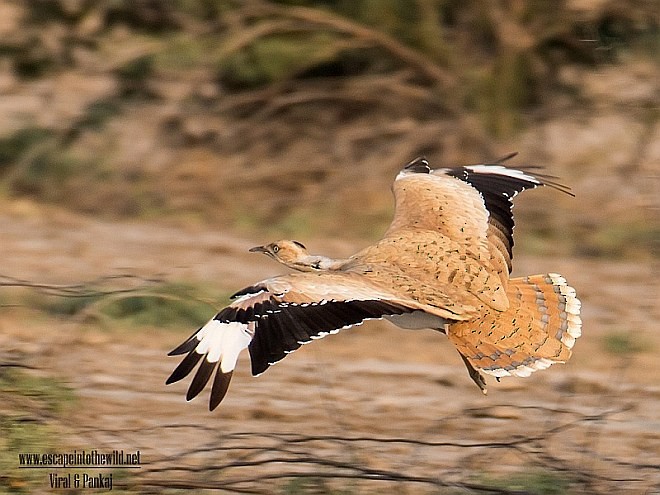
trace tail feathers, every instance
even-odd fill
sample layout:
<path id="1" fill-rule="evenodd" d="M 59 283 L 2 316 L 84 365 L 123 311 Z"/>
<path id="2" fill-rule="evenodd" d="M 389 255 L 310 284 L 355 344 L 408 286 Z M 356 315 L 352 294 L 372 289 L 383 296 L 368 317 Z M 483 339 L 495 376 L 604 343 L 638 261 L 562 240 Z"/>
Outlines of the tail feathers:
<path id="1" fill-rule="evenodd" d="M 562 363 L 569 359 L 574 342 L 581 334 L 580 303 L 573 288 L 568 285 L 562 276 L 553 273 L 545 275 L 539 275 L 510 279 L 507 289 L 510 306 L 508 310 L 500 312 L 485 307 L 481 317 L 471 321 L 450 324 L 447 334 L 458 350 L 473 366 L 488 374 L 498 377 L 513 375 L 525 377 L 537 370 L 546 368 L 555 363 Z"/>
<path id="2" fill-rule="evenodd" d="M 187 392 L 186 399 L 191 400 L 199 394 L 207 384 L 215 370 L 216 375 L 213 381 L 210 402 L 210 410 L 215 409 L 225 396 L 238 358 L 241 352 L 248 347 L 252 337 L 248 324 L 237 322 L 222 322 L 216 319 L 212 319 L 182 344 L 168 354 L 175 355 L 187 354 L 167 380 L 166 384 L 174 383 L 181 380 L 190 374 L 197 364 L 201 361 Z"/>

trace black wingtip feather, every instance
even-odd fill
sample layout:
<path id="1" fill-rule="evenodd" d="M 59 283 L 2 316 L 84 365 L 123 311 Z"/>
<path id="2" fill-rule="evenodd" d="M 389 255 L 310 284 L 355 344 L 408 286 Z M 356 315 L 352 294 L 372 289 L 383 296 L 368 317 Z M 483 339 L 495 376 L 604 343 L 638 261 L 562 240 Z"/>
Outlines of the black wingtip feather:
<path id="1" fill-rule="evenodd" d="M 259 284 L 257 285 L 249 286 L 245 288 L 238 291 L 230 296 L 230 299 L 235 299 L 245 295 L 252 294 L 258 294 L 256 293 L 267 291 L 267 288 L 263 285 Z"/>
<path id="2" fill-rule="evenodd" d="M 219 405 L 224 398 L 227 392 L 233 373 L 233 371 L 225 373 L 218 369 L 212 387 L 209 405 L 209 410 L 212 411 Z"/>
<path id="3" fill-rule="evenodd" d="M 513 170 L 517 170 L 525 174 L 533 177 L 541 183 L 540 186 L 546 186 L 574 197 L 576 195 L 572 193 L 570 187 L 556 181 L 559 177 L 552 175 L 540 173 L 536 172 L 539 170 L 544 170 L 544 166 L 532 165 L 526 165 L 522 168 L 516 167 L 509 167 Z M 505 165 L 504 163 L 518 156 L 519 152 L 511 152 L 491 162 L 484 163 L 487 165 Z M 456 169 L 465 168 L 463 167 L 457 167 Z M 523 190 L 528 188 L 526 186 Z"/>
<path id="4" fill-rule="evenodd" d="M 192 351 L 186 356 L 168 378 L 166 381 L 166 384 L 170 384 L 179 381 L 187 376 L 192 370 L 199 361 L 201 359 L 202 355 Z"/>
<path id="5" fill-rule="evenodd" d="M 208 382 L 218 362 L 212 363 L 205 359 L 203 359 L 201 364 L 190 385 L 186 396 L 186 400 L 190 401 L 199 394 Z"/>
<path id="6" fill-rule="evenodd" d="M 196 347 L 199 342 L 195 336 L 197 332 L 185 341 L 166 355 L 170 356 L 174 356 L 181 355 L 187 353 L 191 351 Z"/>
<path id="7" fill-rule="evenodd" d="M 516 151 L 507 154 L 499 158 L 494 161 L 495 164 L 500 164 L 511 159 L 515 157 L 520 153 Z"/>
<path id="8" fill-rule="evenodd" d="M 407 164 L 403 169 L 417 173 L 425 173 L 427 174 L 431 172 L 431 169 L 428 160 L 423 156 L 421 156 L 416 158 Z"/>
<path id="9" fill-rule="evenodd" d="M 251 372 L 252 376 L 257 376 L 263 373 L 268 369 L 270 365 L 267 360 L 262 357 L 270 354 L 268 350 L 263 346 L 258 347 L 250 345 L 248 349 L 250 355 L 251 361 Z"/>

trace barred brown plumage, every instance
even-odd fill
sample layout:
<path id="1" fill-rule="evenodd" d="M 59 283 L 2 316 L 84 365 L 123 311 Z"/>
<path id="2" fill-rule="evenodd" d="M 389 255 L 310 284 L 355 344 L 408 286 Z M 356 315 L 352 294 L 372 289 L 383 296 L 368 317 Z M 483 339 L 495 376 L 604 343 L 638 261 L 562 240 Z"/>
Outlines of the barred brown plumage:
<path id="1" fill-rule="evenodd" d="M 478 320 L 449 324 L 447 334 L 449 339 L 472 364 L 486 373 L 499 377 L 510 375 L 527 376 L 536 370 L 546 368 L 554 363 L 567 361 L 575 341 L 581 334 L 580 305 L 573 290 L 559 274 L 549 274 L 510 279 L 507 291 L 511 307 L 500 313 L 484 306 Z"/>
<path id="2" fill-rule="evenodd" d="M 558 273 L 510 279 L 513 241 L 512 198 L 521 191 L 545 185 L 569 194 L 569 189 L 548 176 L 507 168 L 497 163 L 431 170 L 427 160 L 420 158 L 405 166 L 394 181 L 395 215 L 383 239 L 344 260 L 309 254 L 299 241 L 280 241 L 252 248 L 299 272 L 268 279 L 236 292 L 233 302 L 169 354 L 186 356 L 166 381 L 170 384 L 186 377 L 199 365 L 186 395 L 188 401 L 198 395 L 215 373 L 209 408 L 214 409 L 225 396 L 240 352 L 248 348 L 255 377 L 304 344 L 371 319 L 386 318 L 402 328 L 429 328 L 446 333 L 461 355 L 471 377 L 485 394 L 487 384 L 479 371 L 496 376 L 527 376 L 532 372 L 569 359 L 574 342 L 581 334 L 580 303 L 574 291 Z"/>

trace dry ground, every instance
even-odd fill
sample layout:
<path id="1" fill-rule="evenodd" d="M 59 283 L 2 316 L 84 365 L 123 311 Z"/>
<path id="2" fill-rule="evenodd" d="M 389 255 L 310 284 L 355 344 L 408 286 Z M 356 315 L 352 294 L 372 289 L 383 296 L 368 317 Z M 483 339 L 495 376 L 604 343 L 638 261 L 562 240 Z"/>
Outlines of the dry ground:
<path id="1" fill-rule="evenodd" d="M 382 490 L 400 493 L 473 493 L 471 487 L 510 475 L 509 490 L 520 472 L 551 472 L 573 492 L 660 494 L 660 411 L 658 310 L 653 270 L 645 263 L 589 259 L 540 259 L 519 255 L 516 260 L 517 273 L 559 271 L 576 287 L 583 304 L 584 333 L 570 362 L 525 379 L 490 380 L 488 396 L 482 396 L 469 379 L 458 356 L 441 334 L 397 330 L 387 323 L 371 322 L 301 349 L 257 379 L 250 378 L 246 355 L 240 362 L 227 398 L 218 410 L 209 414 L 205 395 L 190 403 L 184 402 L 186 384 L 163 385 L 178 360 L 165 355 L 194 329 L 133 328 L 108 330 L 82 321 L 50 318 L 29 308 L 6 308 L 0 317 L 0 358 L 34 368 L 32 373 L 65 381 L 78 397 L 65 418 L 50 418 L 59 432 L 57 444 L 68 449 L 140 450 L 144 467 L 127 478 L 117 477 L 115 491 L 123 487 L 147 492 L 169 486 L 213 487 L 257 493 L 314 489 L 323 494 L 336 487 L 355 494 Z M 135 223 L 106 223 L 23 203 L 11 203 L 0 217 L 0 274 L 48 284 L 79 283 L 118 273 L 215 284 L 222 289 L 235 289 L 282 270 L 267 259 L 247 253 L 247 248 L 266 239 L 241 239 L 219 232 Z M 645 348 L 639 353 L 607 352 L 605 344 L 613 335 Z M 354 246 L 329 242 L 331 254 L 347 254 Z M 42 483 L 34 482 L 30 491 L 50 492 L 45 472 Z M 297 484 L 281 477 L 286 473 L 310 476 Z M 318 240 L 310 247 L 321 250 L 325 244 Z"/>

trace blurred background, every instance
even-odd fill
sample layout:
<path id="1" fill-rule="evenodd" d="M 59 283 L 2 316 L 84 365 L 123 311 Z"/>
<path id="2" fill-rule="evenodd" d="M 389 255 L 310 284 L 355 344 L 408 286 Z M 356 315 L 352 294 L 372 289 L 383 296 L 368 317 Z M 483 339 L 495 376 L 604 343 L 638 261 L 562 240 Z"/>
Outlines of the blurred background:
<path id="1" fill-rule="evenodd" d="M 658 353 L 658 174 L 660 170 L 659 75 L 660 14 L 654 1 L 305 0 L 0 0 L 0 353 L 0 493 L 51 493 L 46 471 L 18 468 L 17 453 L 90 449 L 142 451 L 142 470 L 114 470 L 115 490 L 161 493 L 193 488 L 242 493 L 614 493 L 659 493 L 660 398 Z M 306 347 L 255 381 L 249 377 L 248 359 L 242 359 L 226 402 L 209 414 L 205 396 L 186 405 L 184 383 L 165 388 L 164 381 L 177 362 L 165 354 L 221 307 L 236 289 L 283 271 L 265 258 L 246 253 L 249 247 L 282 238 L 295 238 L 317 253 L 343 257 L 381 237 L 394 210 L 389 186 L 404 163 L 422 154 L 436 167 L 492 161 L 515 150 L 520 153 L 509 166 L 540 166 L 573 189 L 575 198 L 545 189 L 517 197 L 515 275 L 559 271 L 575 286 L 584 306 L 584 331 L 571 362 L 523 380 L 514 378 L 491 384 L 489 397 L 481 397 L 450 345 L 433 332 L 402 332 L 377 321 Z"/>

